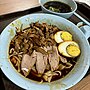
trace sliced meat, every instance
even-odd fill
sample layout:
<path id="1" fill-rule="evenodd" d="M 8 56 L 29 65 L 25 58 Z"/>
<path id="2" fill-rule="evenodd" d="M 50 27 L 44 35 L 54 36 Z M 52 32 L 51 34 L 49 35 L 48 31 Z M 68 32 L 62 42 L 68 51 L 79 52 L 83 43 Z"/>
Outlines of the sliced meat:
<path id="1" fill-rule="evenodd" d="M 24 75 L 27 76 L 29 73 L 31 69 L 34 65 L 36 62 L 36 52 L 34 50 L 30 57 L 28 54 L 24 54 L 22 60 L 21 65 L 21 69 Z"/>
<path id="2" fill-rule="evenodd" d="M 51 68 L 49 63 L 47 63 L 46 70 L 50 70 Z"/>
<path id="3" fill-rule="evenodd" d="M 58 51 L 56 46 L 53 46 L 52 49 L 53 52 L 49 54 L 49 62 L 51 67 L 51 71 L 57 70 L 59 65 L 59 56 Z"/>
<path id="4" fill-rule="evenodd" d="M 47 60 L 48 56 L 46 55 L 41 54 L 43 53 L 37 52 L 37 59 L 36 64 L 36 68 L 39 74 L 43 74 L 46 68 L 47 62 Z"/>
<path id="5" fill-rule="evenodd" d="M 60 61 L 64 63 L 67 63 L 67 59 L 64 57 L 60 55 Z"/>

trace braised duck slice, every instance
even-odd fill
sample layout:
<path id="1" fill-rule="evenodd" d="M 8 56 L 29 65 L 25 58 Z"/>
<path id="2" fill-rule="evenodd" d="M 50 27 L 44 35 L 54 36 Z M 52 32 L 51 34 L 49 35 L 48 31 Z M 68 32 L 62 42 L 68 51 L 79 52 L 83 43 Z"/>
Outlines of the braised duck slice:
<path id="1" fill-rule="evenodd" d="M 37 70 L 39 74 L 43 74 L 46 68 L 47 62 L 47 60 L 48 56 L 43 54 L 39 52 L 35 53 L 37 54 L 36 67 Z"/>
<path id="2" fill-rule="evenodd" d="M 49 63 L 51 67 L 51 71 L 57 70 L 59 65 L 59 56 L 58 51 L 56 46 L 52 46 L 52 50 L 53 52 L 49 54 Z"/>
<path id="3" fill-rule="evenodd" d="M 67 63 L 67 58 L 64 57 L 60 55 L 60 61 L 63 63 Z"/>
<path id="4" fill-rule="evenodd" d="M 30 72 L 30 71 L 36 62 L 36 52 L 34 50 L 30 57 L 28 54 L 24 54 L 22 60 L 21 65 L 21 69 L 24 75 L 27 76 Z"/>

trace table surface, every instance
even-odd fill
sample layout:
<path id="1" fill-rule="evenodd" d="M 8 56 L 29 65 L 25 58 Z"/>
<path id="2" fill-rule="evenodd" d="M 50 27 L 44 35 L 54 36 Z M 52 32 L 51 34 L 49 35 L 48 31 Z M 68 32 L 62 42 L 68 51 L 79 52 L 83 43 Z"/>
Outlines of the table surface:
<path id="1" fill-rule="evenodd" d="M 6 14 L 14 12 L 21 11 L 28 9 L 32 7 L 38 6 L 39 5 L 38 0 L 0 0 L 0 15 Z"/>
<path id="2" fill-rule="evenodd" d="M 0 15 L 6 14 L 14 12 L 21 11 L 28 9 L 32 7 L 38 6 L 39 5 L 38 1 L 40 0 L 0 0 Z M 75 0 L 77 1 L 84 2 L 89 5 L 90 5 L 90 0 Z"/>
<path id="3" fill-rule="evenodd" d="M 0 15 L 8 14 L 11 13 L 19 11 L 21 11 L 29 9 L 33 7 L 39 6 L 38 0 L 0 0 Z M 83 79 L 77 84 L 68 90 L 90 90 L 89 87 L 90 89 L 90 75 L 87 76 Z"/>

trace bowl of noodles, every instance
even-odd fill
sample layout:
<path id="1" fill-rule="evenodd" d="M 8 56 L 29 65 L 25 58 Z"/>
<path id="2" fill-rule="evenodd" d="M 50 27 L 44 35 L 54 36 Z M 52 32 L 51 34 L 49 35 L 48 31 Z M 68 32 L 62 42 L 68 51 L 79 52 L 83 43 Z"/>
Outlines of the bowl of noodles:
<path id="1" fill-rule="evenodd" d="M 14 83 L 22 88 L 30 90 L 38 89 L 41 90 L 48 90 L 63 89 L 67 89 L 71 87 L 80 81 L 84 76 L 88 70 L 89 66 L 89 58 L 90 58 L 89 54 L 90 50 L 89 49 L 89 45 L 83 33 L 79 29 L 78 27 L 71 22 L 61 17 L 49 14 L 45 14 L 39 13 L 37 14 L 32 14 L 21 17 L 12 22 L 2 31 L 0 39 L 0 59 L 1 69 L 8 78 Z"/>

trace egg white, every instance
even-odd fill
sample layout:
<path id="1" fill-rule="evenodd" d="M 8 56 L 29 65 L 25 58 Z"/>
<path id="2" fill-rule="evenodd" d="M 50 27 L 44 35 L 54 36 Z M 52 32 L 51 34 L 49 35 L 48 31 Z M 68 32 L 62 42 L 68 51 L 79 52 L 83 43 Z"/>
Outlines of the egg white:
<path id="1" fill-rule="evenodd" d="M 61 39 L 61 35 L 62 31 L 58 31 L 60 32 L 57 32 L 54 36 L 55 41 L 58 43 L 63 42 L 62 37 Z"/>
<path id="2" fill-rule="evenodd" d="M 61 36 L 62 34 L 62 33 L 66 32 L 70 34 L 72 39 L 72 36 L 69 32 L 65 31 L 61 31 L 57 32 L 54 36 L 54 38 L 57 43 L 60 43 L 67 40 L 63 40 Z M 71 41 L 73 40 L 71 39 L 70 39 Z M 68 39 L 67 41 L 69 41 Z M 67 35 L 66 34 L 66 36 L 67 36 Z"/>
<path id="3" fill-rule="evenodd" d="M 61 54 L 67 57 L 73 57 L 68 54 L 66 49 L 68 45 L 73 44 L 77 46 L 78 48 L 79 46 L 76 42 L 72 41 L 65 41 L 67 42 L 63 42 L 59 44 L 58 49 Z"/>

